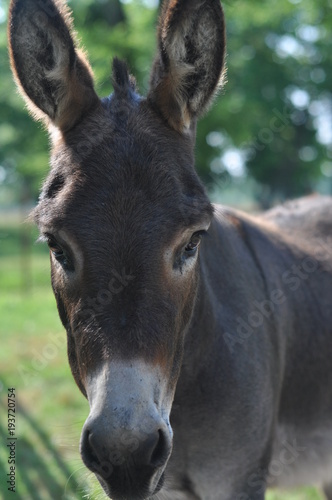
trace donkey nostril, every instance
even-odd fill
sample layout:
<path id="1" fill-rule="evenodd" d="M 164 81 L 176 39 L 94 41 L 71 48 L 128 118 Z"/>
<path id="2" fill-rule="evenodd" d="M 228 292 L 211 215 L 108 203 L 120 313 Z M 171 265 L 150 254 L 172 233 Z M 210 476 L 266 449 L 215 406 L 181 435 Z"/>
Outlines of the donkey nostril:
<path id="1" fill-rule="evenodd" d="M 151 458 L 151 465 L 155 466 L 159 466 L 163 464 L 166 460 L 168 455 L 168 451 L 167 442 L 164 434 L 162 430 L 158 429 L 158 435 L 159 437 L 156 445 L 152 453 Z"/>
<path id="2" fill-rule="evenodd" d="M 105 480 L 109 479 L 113 471 L 113 466 L 108 457 L 107 456 L 107 449 L 105 446 L 105 439 L 94 432 L 93 432 L 86 428 L 82 436 L 81 443 L 81 456 L 84 463 L 89 470 L 105 479 Z"/>
<path id="3" fill-rule="evenodd" d="M 100 462 L 92 444 L 92 433 L 87 428 L 82 436 L 81 451 L 82 458 L 85 464 L 90 470 L 94 470 L 98 465 L 99 467 Z"/>

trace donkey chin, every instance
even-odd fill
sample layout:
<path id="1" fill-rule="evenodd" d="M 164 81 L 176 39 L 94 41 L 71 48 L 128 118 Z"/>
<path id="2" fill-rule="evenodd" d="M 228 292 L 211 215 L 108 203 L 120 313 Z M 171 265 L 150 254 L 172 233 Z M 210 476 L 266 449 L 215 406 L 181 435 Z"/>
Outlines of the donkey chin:
<path id="1" fill-rule="evenodd" d="M 162 488 L 164 481 L 164 472 L 172 450 L 172 431 L 169 421 L 169 417 L 172 400 L 163 389 L 160 383 L 163 378 L 156 367 L 147 366 L 144 362 L 135 361 L 129 363 L 119 362 L 107 364 L 86 379 L 86 387 L 90 408 L 90 413 L 83 427 L 80 445 L 80 451 L 84 463 L 96 476 L 107 495 L 114 500 L 141 500 L 151 497 Z"/>

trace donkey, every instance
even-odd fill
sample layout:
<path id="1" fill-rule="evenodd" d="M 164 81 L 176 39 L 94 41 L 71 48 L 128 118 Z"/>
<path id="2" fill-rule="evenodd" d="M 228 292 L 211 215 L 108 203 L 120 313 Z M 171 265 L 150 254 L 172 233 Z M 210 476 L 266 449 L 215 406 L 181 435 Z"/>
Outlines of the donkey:
<path id="1" fill-rule="evenodd" d="M 11 62 L 16 81 L 33 115 L 47 124 L 52 144 L 51 169 L 33 215 L 50 250 L 52 284 L 61 320 L 67 332 L 69 361 L 75 382 L 89 402 L 90 412 L 82 431 L 79 451 L 87 468 L 94 472 L 107 495 L 115 500 L 167 499 L 172 500 L 263 500 L 268 488 L 312 483 L 322 487 L 328 500 L 332 499 L 332 200 L 327 197 L 311 196 L 256 216 L 211 204 L 194 168 L 195 122 L 206 109 L 224 77 L 225 33 L 223 12 L 219 0 L 168 0 L 163 4 L 158 33 L 158 48 L 147 98 L 140 97 L 124 62 L 113 59 L 113 95 L 99 100 L 94 89 L 92 73 L 87 60 L 74 41 L 71 16 L 61 0 L 11 0 L 9 37 Z"/>

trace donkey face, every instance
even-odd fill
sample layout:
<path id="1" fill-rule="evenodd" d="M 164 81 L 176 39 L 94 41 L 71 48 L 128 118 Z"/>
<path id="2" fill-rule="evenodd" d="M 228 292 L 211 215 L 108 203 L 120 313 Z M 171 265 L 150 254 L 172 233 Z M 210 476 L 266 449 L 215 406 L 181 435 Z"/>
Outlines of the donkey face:
<path id="1" fill-rule="evenodd" d="M 91 411 L 82 431 L 81 452 L 84 463 L 95 473 L 107 493 L 115 499 L 141 499 L 153 495 L 162 485 L 163 474 L 172 449 L 172 432 L 169 420 L 172 402 L 181 365 L 185 333 L 191 318 L 199 281 L 199 247 L 202 235 L 208 229 L 212 215 L 212 207 L 194 170 L 193 151 L 196 119 L 206 108 L 220 80 L 224 56 L 224 28 L 222 11 L 218 0 L 186 0 L 165 2 L 159 29 L 159 49 L 151 76 L 151 86 L 147 98 L 140 98 L 123 62 L 115 60 L 113 64 L 114 93 L 108 98 L 100 100 L 95 93 L 89 64 L 75 46 L 71 32 L 71 22 L 65 5 L 58 0 L 11 0 L 9 33 L 11 62 L 16 79 L 32 112 L 48 124 L 52 142 L 51 171 L 43 189 L 35 217 L 42 236 L 50 247 L 52 283 L 61 319 L 67 331 L 69 361 L 76 383 L 89 400 Z"/>

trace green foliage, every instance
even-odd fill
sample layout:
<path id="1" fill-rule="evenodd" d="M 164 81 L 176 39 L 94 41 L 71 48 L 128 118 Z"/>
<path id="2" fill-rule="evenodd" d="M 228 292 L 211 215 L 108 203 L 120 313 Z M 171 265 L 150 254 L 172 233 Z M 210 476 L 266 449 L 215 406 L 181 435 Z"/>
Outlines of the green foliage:
<path id="1" fill-rule="evenodd" d="M 208 175 L 211 164 L 218 153 L 222 155 L 227 149 L 234 147 L 239 148 L 247 160 L 248 173 L 268 188 L 260 193 L 267 199 L 277 195 L 281 198 L 299 195 L 315 189 L 317 182 L 322 176 L 321 164 L 332 166 L 331 114 L 325 116 L 330 121 L 328 138 L 316 137 L 321 116 L 316 116 L 322 106 L 331 107 L 330 81 L 332 64 L 331 25 L 331 2 L 303 0 L 295 1 L 286 0 L 278 1 L 250 2 L 239 0 L 226 3 L 225 8 L 228 31 L 228 81 L 223 94 L 202 125 L 198 140 L 198 165 L 201 172 Z M 205 143 L 207 132 L 212 129 L 221 133 L 220 147 L 207 147 Z M 218 172 L 223 172 L 228 166 L 221 160 L 213 162 L 211 167 Z M 318 135 L 322 136 L 322 123 Z"/>
<path id="2" fill-rule="evenodd" d="M 331 8 L 332 0 L 266 0 L 260 1 L 226 0 L 224 4 L 228 36 L 228 81 L 212 109 L 199 126 L 197 141 L 197 170 L 208 184 L 212 179 L 230 177 L 248 173 L 266 188 L 259 190 L 261 202 L 270 203 L 272 198 L 299 195 L 315 189 L 318 181 L 324 180 L 326 191 L 332 175 L 331 113 L 327 112 L 332 102 L 330 85 L 332 74 Z M 111 58 L 116 55 L 126 60 L 137 79 L 141 92 L 147 93 L 149 73 L 156 45 L 155 28 L 158 12 L 145 0 L 127 0 L 123 3 L 119 0 L 71 0 L 70 5 L 74 12 L 75 25 L 83 44 L 87 48 L 96 77 L 98 93 L 103 96 L 111 92 L 110 72 Z M 0 58 L 2 81 L 0 96 L 1 115 L 0 134 L 0 182 L 5 170 L 7 184 L 15 187 L 16 198 L 24 199 L 31 195 L 36 198 L 41 181 L 47 173 L 47 137 L 41 126 L 32 122 L 14 88 L 8 64 L 5 29 L 0 31 Z M 7 11 L 8 0 L 0 0 L 0 7 L 3 13 Z M 7 18 L 3 14 L 3 28 Z"/>
<path id="3" fill-rule="evenodd" d="M 108 95 L 112 90 L 110 77 L 112 58 L 116 55 L 126 60 L 136 77 L 142 91 L 146 91 L 148 84 L 148 70 L 152 62 L 155 43 L 154 27 L 157 19 L 156 11 L 143 6 L 140 1 L 125 6 L 118 1 L 98 2 L 87 0 L 72 0 L 70 4 L 75 14 L 75 25 L 83 45 L 88 48 L 89 58 L 95 72 L 97 92 L 102 96 Z M 0 57 L 1 77 L 0 100 L 1 117 L 0 130 L 0 190 L 3 172 L 7 173 L 3 185 L 11 186 L 14 191 L 16 201 L 26 202 L 29 197 L 37 198 L 41 183 L 48 171 L 48 137 L 41 124 L 34 122 L 28 114 L 23 102 L 15 88 L 9 66 L 5 25 L 7 16 L 3 16 L 0 34 Z M 117 5 L 116 18 L 104 16 L 103 12 L 113 4 Z M 8 11 L 9 0 L 0 0 L 0 14 Z M 0 193 L 0 205 L 4 200 L 4 192 Z M 97 10 L 98 4 L 101 10 Z"/>

